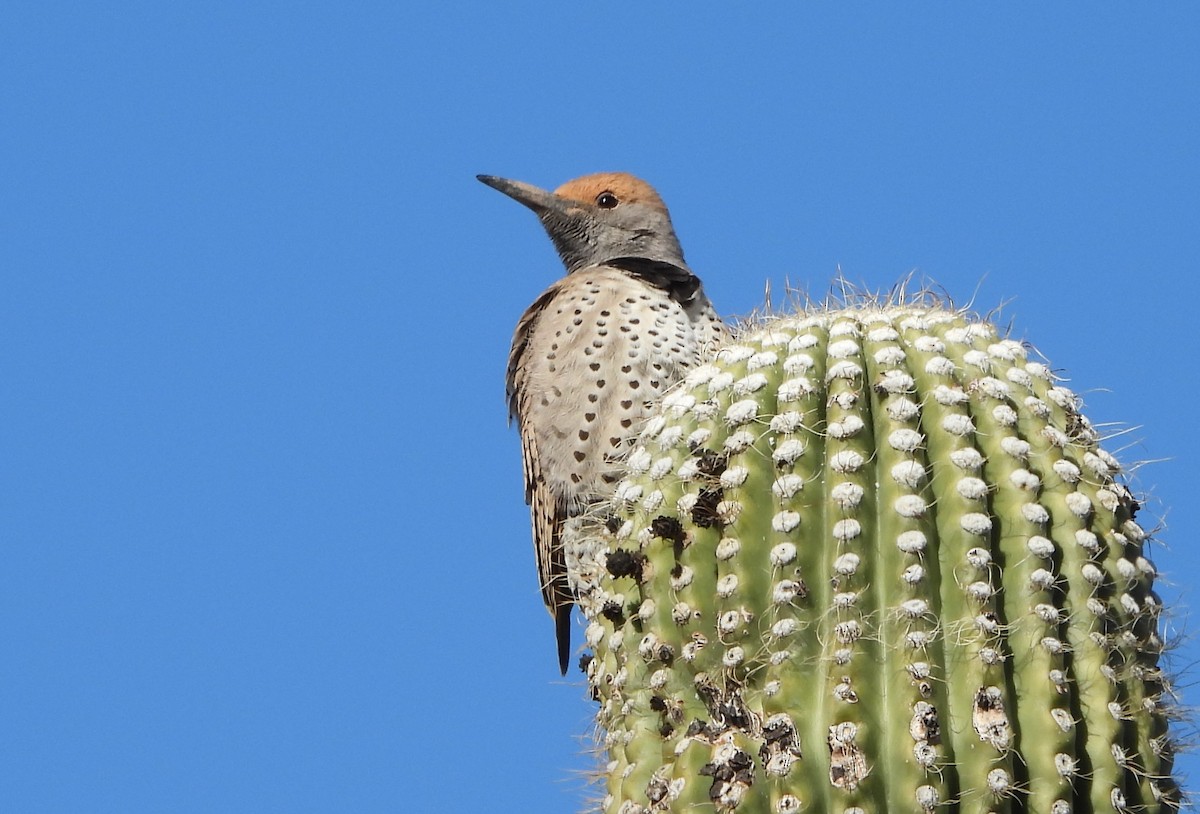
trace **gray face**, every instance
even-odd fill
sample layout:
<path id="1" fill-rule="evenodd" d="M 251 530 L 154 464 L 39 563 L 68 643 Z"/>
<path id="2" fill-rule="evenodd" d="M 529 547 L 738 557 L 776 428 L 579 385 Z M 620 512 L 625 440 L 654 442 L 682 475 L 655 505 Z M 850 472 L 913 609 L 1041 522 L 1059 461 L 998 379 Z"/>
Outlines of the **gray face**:
<path id="1" fill-rule="evenodd" d="M 531 185 L 490 176 L 479 176 L 479 180 L 508 195 L 533 210 L 542 222 L 569 273 L 582 268 L 601 265 L 616 258 L 633 257 L 665 262 L 684 267 L 683 256 L 666 209 L 650 204 L 623 201 L 611 193 L 601 193 L 593 204 L 559 196 Z"/>
<path id="2" fill-rule="evenodd" d="M 583 267 L 602 265 L 605 261 L 623 257 L 645 258 L 683 264 L 682 254 L 668 216 L 655 207 L 634 203 L 619 203 L 613 208 L 575 203 L 564 209 L 545 209 L 538 213 L 569 273 Z"/>

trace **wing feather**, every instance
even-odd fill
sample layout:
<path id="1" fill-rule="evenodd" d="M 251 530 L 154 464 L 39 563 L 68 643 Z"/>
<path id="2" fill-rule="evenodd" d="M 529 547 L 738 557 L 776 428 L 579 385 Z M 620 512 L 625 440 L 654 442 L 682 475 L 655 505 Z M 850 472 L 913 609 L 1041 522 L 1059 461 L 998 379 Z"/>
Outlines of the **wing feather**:
<path id="1" fill-rule="evenodd" d="M 526 356 L 540 316 L 560 290 L 556 284 L 542 294 L 524 313 L 517 324 L 508 359 L 506 379 L 506 394 L 510 421 L 517 420 L 521 440 L 525 494 L 525 501 L 530 507 L 534 543 L 541 593 L 547 609 L 556 620 L 560 667 L 565 674 L 570 649 L 569 615 L 574 599 L 568 584 L 561 536 L 569 511 L 565 498 L 555 496 L 543 475 L 537 439 L 524 417 L 528 416 L 527 401 L 535 396 L 526 385 Z"/>

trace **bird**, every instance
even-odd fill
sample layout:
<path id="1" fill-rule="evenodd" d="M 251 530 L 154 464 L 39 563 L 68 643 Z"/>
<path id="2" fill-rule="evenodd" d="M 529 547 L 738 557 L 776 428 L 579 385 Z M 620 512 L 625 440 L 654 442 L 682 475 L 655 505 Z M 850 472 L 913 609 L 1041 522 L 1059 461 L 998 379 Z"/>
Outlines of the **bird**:
<path id="1" fill-rule="evenodd" d="M 656 400 L 730 333 L 704 292 L 700 279 L 687 265 L 667 209 L 658 193 L 646 182 L 625 172 L 590 174 L 567 182 L 552 192 L 526 183 L 487 175 L 477 175 L 478 180 L 523 204 L 537 215 L 556 248 L 567 273 L 534 299 L 517 323 L 507 361 L 506 391 L 509 420 L 517 423 L 521 442 L 525 495 L 530 511 L 541 593 L 555 624 L 559 669 L 565 676 L 571 653 L 571 615 L 576 593 L 567 569 L 572 558 L 570 522 L 611 493 L 620 465 Z"/>

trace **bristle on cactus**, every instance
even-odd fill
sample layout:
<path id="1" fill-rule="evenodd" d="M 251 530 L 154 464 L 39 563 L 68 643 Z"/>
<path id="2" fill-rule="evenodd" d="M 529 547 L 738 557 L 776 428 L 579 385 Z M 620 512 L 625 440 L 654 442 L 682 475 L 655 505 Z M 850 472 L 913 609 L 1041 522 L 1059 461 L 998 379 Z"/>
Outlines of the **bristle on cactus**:
<path id="1" fill-rule="evenodd" d="M 665 399 L 627 462 L 627 472 L 570 564 L 594 655 L 587 667 L 608 757 L 605 812 L 695 811 L 860 814 L 875 812 L 1154 812 L 1178 807 L 1171 762 L 1154 571 L 1143 551 L 1147 535 L 1133 519 L 1137 506 L 1074 397 L 1021 343 L 1000 337 L 991 325 L 942 308 L 877 306 L 777 317 L 741 334 Z"/>

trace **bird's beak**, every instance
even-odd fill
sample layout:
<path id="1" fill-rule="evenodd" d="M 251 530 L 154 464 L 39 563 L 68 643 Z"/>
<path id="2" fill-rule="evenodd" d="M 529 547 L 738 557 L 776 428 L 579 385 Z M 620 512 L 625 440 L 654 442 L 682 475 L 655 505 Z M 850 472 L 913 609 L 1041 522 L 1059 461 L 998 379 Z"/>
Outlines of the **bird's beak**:
<path id="1" fill-rule="evenodd" d="M 568 209 L 579 206 L 577 201 L 569 201 L 541 188 L 522 182 L 486 175 L 476 175 L 479 181 L 501 192 L 528 207 L 541 217 L 553 213 L 565 215 Z"/>

